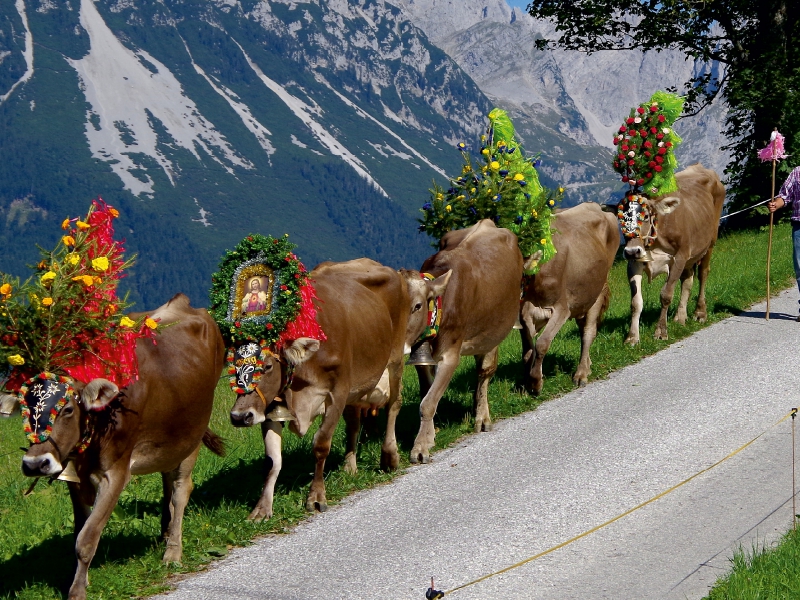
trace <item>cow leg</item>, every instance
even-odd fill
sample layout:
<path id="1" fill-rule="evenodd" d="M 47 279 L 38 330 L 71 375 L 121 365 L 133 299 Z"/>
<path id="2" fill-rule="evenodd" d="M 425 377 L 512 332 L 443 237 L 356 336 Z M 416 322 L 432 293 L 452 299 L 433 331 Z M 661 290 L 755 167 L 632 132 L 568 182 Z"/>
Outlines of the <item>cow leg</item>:
<path id="1" fill-rule="evenodd" d="M 420 404 L 420 428 L 410 454 L 410 462 L 415 464 L 420 462 L 425 463 L 431 462 L 429 452 L 435 442 L 435 432 L 433 420 L 438 404 L 448 385 L 460 361 L 460 351 L 461 343 L 459 339 L 441 358 L 437 366 L 435 378 L 432 385 Z"/>
<path id="2" fill-rule="evenodd" d="M 669 272 L 666 282 L 660 293 L 661 307 L 661 313 L 654 334 L 654 339 L 668 340 L 667 321 L 667 314 L 673 298 L 675 286 L 679 278 L 681 277 L 686 266 L 686 259 L 678 255 L 674 259 L 672 267 Z"/>
<path id="3" fill-rule="evenodd" d="M 644 267 L 641 262 L 629 259 L 627 266 L 627 272 L 631 294 L 631 323 L 628 335 L 625 340 L 625 344 L 635 345 L 639 343 L 640 339 L 639 327 L 640 323 L 640 319 L 643 307 L 642 282 L 642 275 Z"/>
<path id="4" fill-rule="evenodd" d="M 541 391 L 543 386 L 543 373 L 542 368 L 544 356 L 546 355 L 553 340 L 570 315 L 569 310 L 561 305 L 556 305 L 550 318 L 538 338 L 535 345 L 535 358 L 532 371 L 532 387 L 531 391 L 534 395 L 538 395 Z"/>
<path id="5" fill-rule="evenodd" d="M 581 387 L 585 386 L 588 382 L 588 378 L 591 373 L 591 366 L 590 349 L 596 337 L 598 325 L 608 305 L 610 294 L 610 290 L 606 282 L 601 293 L 596 301 L 584 317 L 576 320 L 579 328 L 581 340 L 581 355 L 579 365 L 573 377 L 573 381 L 574 385 Z"/>
<path id="6" fill-rule="evenodd" d="M 496 347 L 486 355 L 475 356 L 477 372 L 478 382 L 474 397 L 474 401 L 473 408 L 475 416 L 475 425 L 474 429 L 476 433 L 483 431 L 491 431 L 492 425 L 488 400 L 488 388 L 490 380 L 497 370 L 498 362 L 498 347 Z"/>
<path id="7" fill-rule="evenodd" d="M 74 524 L 74 534 L 76 538 L 84 526 L 91 512 L 91 507 L 95 500 L 95 489 L 90 482 L 68 482 L 68 488 L 73 508 Z"/>
<path id="8" fill-rule="evenodd" d="M 261 496 L 256 506 L 247 518 L 252 521 L 261 521 L 269 519 L 273 516 L 274 487 L 282 466 L 282 423 L 277 421 L 264 421 L 261 425 L 265 448 L 265 455 L 268 472 Z"/>
<path id="9" fill-rule="evenodd" d="M 522 354 L 524 367 L 523 384 L 526 389 L 530 392 L 533 388 L 533 366 L 536 354 L 535 349 L 536 323 L 533 317 L 532 310 L 530 310 L 532 306 L 530 302 L 523 302 L 520 313 L 520 322 L 522 326 L 520 330 L 520 334 L 522 346 Z"/>
<path id="10" fill-rule="evenodd" d="M 403 360 L 394 365 L 389 364 L 390 390 L 390 394 L 389 401 L 387 405 L 387 419 L 385 436 L 381 451 L 381 459 L 380 466 L 383 471 L 392 471 L 397 469 L 400 463 L 400 459 L 396 437 L 395 429 L 396 419 L 402 406 L 401 390 L 402 384 Z"/>
<path id="11" fill-rule="evenodd" d="M 698 270 L 699 290 L 696 308 L 694 315 L 695 319 L 700 322 L 706 322 L 707 316 L 707 308 L 705 294 L 707 279 L 710 272 L 710 266 L 713 247 L 711 247 L 700 261 Z"/>
<path id="12" fill-rule="evenodd" d="M 685 325 L 687 318 L 687 308 L 688 302 L 692 289 L 694 281 L 694 266 L 687 266 L 682 272 L 680 278 L 680 298 L 678 307 L 674 319 L 674 321 L 682 325 Z"/>
<path id="13" fill-rule="evenodd" d="M 313 448 L 316 461 L 314 474 L 306 504 L 306 510 L 311 511 L 317 510 L 324 513 L 327 509 L 324 479 L 324 467 L 325 461 L 330 451 L 333 433 L 343 413 L 349 389 L 349 382 L 339 380 L 335 390 L 329 393 L 331 398 L 330 403 L 326 408 L 322 422 L 313 439 Z"/>
<path id="14" fill-rule="evenodd" d="M 344 471 L 352 475 L 357 474 L 357 467 L 356 456 L 361 426 L 361 409 L 353 406 L 347 405 L 344 409 L 343 414 L 346 426 L 346 449 L 343 466 Z"/>
<path id="15" fill-rule="evenodd" d="M 162 535 L 166 541 L 166 549 L 162 561 L 166 563 L 180 563 L 182 556 L 182 522 L 185 509 L 194 486 L 191 478 L 191 474 L 199 454 L 201 443 L 196 450 L 183 460 L 175 470 L 161 474 L 165 500 L 169 497 L 169 504 L 163 507 L 162 514 Z"/>
<path id="16" fill-rule="evenodd" d="M 420 397 L 423 398 L 427 395 L 434 381 L 435 375 L 433 366 L 427 365 L 419 365 L 415 367 L 418 376 L 420 391 Z"/>
<path id="17" fill-rule="evenodd" d="M 92 510 L 76 539 L 76 550 L 77 566 L 75 576 L 68 595 L 69 600 L 84 600 L 86 596 L 86 588 L 88 584 L 88 568 L 95 554 L 102 531 L 119 499 L 120 494 L 130 479 L 130 473 L 128 468 L 104 472 L 100 480 L 97 491 L 96 501 Z M 129 459 L 123 459 L 118 464 L 123 463 L 127 466 Z"/>

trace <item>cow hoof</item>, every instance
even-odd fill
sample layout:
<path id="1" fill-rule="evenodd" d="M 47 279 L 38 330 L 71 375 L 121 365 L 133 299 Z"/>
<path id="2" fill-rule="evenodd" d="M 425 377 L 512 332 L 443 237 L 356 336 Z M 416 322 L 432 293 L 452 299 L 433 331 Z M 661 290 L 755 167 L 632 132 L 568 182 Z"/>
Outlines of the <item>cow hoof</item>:
<path id="1" fill-rule="evenodd" d="M 625 340 L 624 343 L 627 345 L 634 346 L 639 344 L 639 338 L 638 336 L 634 336 L 628 335 Z"/>
<path id="2" fill-rule="evenodd" d="M 345 458 L 343 466 L 343 470 L 347 473 L 354 476 L 357 472 L 357 465 L 355 456 L 353 453 L 349 453 Z"/>
<path id="3" fill-rule="evenodd" d="M 399 455 L 396 451 L 394 452 L 382 452 L 381 457 L 380 466 L 381 470 L 385 472 L 394 471 L 398 468 L 400 463 L 400 459 Z"/>
<path id="4" fill-rule="evenodd" d="M 488 432 L 492 431 L 493 425 L 491 421 L 487 420 L 488 421 L 476 421 L 474 431 L 475 433 Z"/>
<path id="5" fill-rule="evenodd" d="M 694 318 L 697 322 L 701 323 L 705 323 L 707 320 L 707 314 L 705 313 L 695 313 Z"/>
<path id="6" fill-rule="evenodd" d="M 327 511 L 328 506 L 326 500 L 315 500 L 309 499 L 306 503 L 306 510 L 310 512 L 318 512 L 322 513 Z"/>
<path id="7" fill-rule="evenodd" d="M 656 331 L 654 334 L 654 339 L 659 340 L 668 340 L 668 334 L 665 332 L 660 331 Z"/>
<path id="8" fill-rule="evenodd" d="M 581 388 L 586 387 L 587 383 L 587 379 L 574 379 L 573 382 L 576 387 Z"/>
<path id="9" fill-rule="evenodd" d="M 273 516 L 273 512 L 271 508 L 268 509 L 258 506 L 250 513 L 246 520 L 257 522 L 261 522 L 269 519 Z"/>
<path id="10" fill-rule="evenodd" d="M 182 553 L 181 548 L 175 547 L 167 547 L 164 555 L 161 561 L 165 564 L 173 564 L 180 565 L 181 563 Z"/>

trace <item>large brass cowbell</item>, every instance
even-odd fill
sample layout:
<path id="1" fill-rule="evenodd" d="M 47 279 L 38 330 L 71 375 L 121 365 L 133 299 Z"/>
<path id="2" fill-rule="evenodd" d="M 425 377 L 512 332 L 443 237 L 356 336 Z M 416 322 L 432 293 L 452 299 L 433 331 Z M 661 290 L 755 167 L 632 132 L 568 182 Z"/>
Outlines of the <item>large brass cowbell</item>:
<path id="1" fill-rule="evenodd" d="M 433 359 L 430 343 L 426 340 L 413 347 L 406 365 L 423 366 L 434 366 L 438 363 Z"/>

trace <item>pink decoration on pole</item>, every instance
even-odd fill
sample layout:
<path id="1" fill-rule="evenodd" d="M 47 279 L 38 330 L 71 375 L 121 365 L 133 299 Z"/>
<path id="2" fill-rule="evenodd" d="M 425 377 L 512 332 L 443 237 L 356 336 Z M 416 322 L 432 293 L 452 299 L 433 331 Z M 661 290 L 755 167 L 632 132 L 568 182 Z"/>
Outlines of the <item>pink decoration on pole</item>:
<path id="1" fill-rule="evenodd" d="M 784 142 L 784 137 L 776 130 L 772 133 L 770 142 L 768 146 L 758 151 L 758 155 L 761 160 L 765 162 L 776 160 L 781 160 L 786 158 L 789 156 L 785 153 Z"/>

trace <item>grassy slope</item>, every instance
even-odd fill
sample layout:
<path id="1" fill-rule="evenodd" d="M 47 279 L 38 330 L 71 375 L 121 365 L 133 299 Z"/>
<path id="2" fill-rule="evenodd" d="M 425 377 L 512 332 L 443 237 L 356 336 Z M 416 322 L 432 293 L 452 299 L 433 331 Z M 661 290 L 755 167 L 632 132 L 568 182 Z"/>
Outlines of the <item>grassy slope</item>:
<path id="1" fill-rule="evenodd" d="M 309 433 L 303 440 L 287 434 L 284 443 L 284 466 L 276 489 L 275 518 L 257 525 L 245 520 L 263 485 L 263 452 L 258 429 L 234 430 L 227 422 L 232 396 L 224 379 L 219 386 L 212 427 L 227 439 L 228 455 L 222 459 L 203 450 L 194 473 L 196 486 L 184 522 L 184 566 L 162 566 L 163 545 L 158 541 L 160 485 L 159 475 L 135 477 L 122 496 L 118 509 L 106 528 L 91 570 L 90 598 L 120 598 L 153 593 L 163 588 L 168 575 L 196 570 L 236 545 L 242 545 L 259 535 L 284 532 L 304 517 L 303 505 L 313 467 Z M 21 496 L 30 482 L 20 474 L 20 446 L 27 446 L 18 418 L 0 421 L 0 598 L 54 598 L 71 581 L 73 548 L 69 500 L 64 483 L 40 484 L 32 496 Z M 641 344 L 637 349 L 623 346 L 629 318 L 629 301 L 624 263 L 616 264 L 611 274 L 612 303 L 592 350 L 594 378 L 600 378 L 704 327 L 692 322 L 683 327 L 670 323 L 671 342 L 654 341 L 651 336 L 659 308 L 658 293 L 664 279 L 646 287 Z M 720 239 L 715 252 L 708 292 L 710 322 L 716 322 L 764 297 L 765 234 L 742 231 Z M 518 391 L 521 378 L 519 336 L 511 335 L 501 347 L 500 368 L 489 389 L 493 417 L 502 418 L 535 408 L 539 403 L 572 389 L 571 377 L 580 353 L 575 323 L 568 323 L 558 335 L 544 363 L 546 378 L 543 394 L 537 400 Z M 358 475 L 350 476 L 339 469 L 343 456 L 343 432 L 340 426 L 328 464 L 327 491 L 331 503 L 354 491 L 390 480 L 393 476 L 379 472 L 380 433 L 367 431 L 362 437 Z M 445 447 L 472 430 L 470 422 L 474 376 L 473 359 L 464 359 L 439 407 L 437 445 Z M 418 386 L 411 371 L 404 377 L 404 406 L 398 421 L 398 437 L 405 462 L 418 427 Z M 773 289 L 781 289 L 792 282 L 788 225 L 777 227 L 773 263 Z"/>

